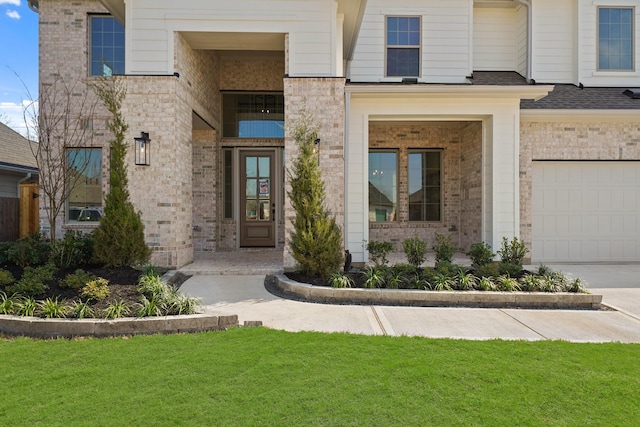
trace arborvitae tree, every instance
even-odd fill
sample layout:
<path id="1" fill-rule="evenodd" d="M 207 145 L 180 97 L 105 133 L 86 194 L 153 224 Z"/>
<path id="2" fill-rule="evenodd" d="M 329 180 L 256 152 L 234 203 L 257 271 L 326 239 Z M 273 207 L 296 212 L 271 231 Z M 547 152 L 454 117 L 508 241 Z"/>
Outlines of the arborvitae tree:
<path id="1" fill-rule="evenodd" d="M 110 143 L 110 189 L 105 198 L 105 209 L 99 225 L 94 232 L 94 251 L 96 260 L 106 266 L 114 267 L 129 266 L 146 263 L 152 253 L 145 243 L 144 234 L 144 227 L 142 223 L 140 213 L 135 211 L 134 207 L 129 198 L 127 172 L 125 161 L 127 147 L 125 143 L 125 134 L 128 128 L 122 116 L 121 109 L 126 93 L 123 81 L 115 77 L 106 77 L 94 85 L 94 90 L 112 116 L 108 123 L 109 130 L 113 133 L 114 138 Z"/>
<path id="2" fill-rule="evenodd" d="M 319 167 L 317 155 L 314 150 L 318 127 L 308 112 L 304 111 L 301 117 L 293 123 L 290 129 L 299 149 L 298 156 L 294 161 L 292 170 L 288 170 L 292 190 L 287 192 L 296 215 L 292 222 L 294 230 L 289 241 L 294 258 L 298 263 L 302 272 L 312 275 L 327 276 L 339 270 L 342 260 L 342 237 L 340 228 L 324 206 L 325 196 L 325 190 Z"/>

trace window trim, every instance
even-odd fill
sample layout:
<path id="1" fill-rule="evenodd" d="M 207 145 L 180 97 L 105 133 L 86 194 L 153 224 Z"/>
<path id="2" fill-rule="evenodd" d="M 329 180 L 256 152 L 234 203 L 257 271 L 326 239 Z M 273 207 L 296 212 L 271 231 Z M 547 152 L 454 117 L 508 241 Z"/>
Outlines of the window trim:
<path id="1" fill-rule="evenodd" d="M 393 153 L 395 156 L 395 161 L 396 165 L 395 169 L 396 183 L 394 209 L 394 215 L 395 219 L 391 221 L 373 221 L 369 220 L 369 224 L 373 223 L 378 224 L 395 224 L 399 222 L 400 200 L 400 182 L 399 178 L 400 168 L 400 150 L 396 149 L 382 148 L 378 149 L 374 148 L 369 148 L 367 155 L 368 164 L 367 169 L 367 183 L 369 183 L 370 166 L 369 155 L 373 153 Z M 368 206 L 367 207 L 367 218 L 369 214 L 371 203 L 367 189 Z"/>
<path id="2" fill-rule="evenodd" d="M 422 34 L 423 30 L 422 21 L 422 16 L 418 15 L 392 15 L 384 15 L 384 77 L 393 78 L 422 78 Z M 419 35 L 420 33 L 419 43 L 417 46 L 409 45 L 389 45 L 388 40 L 388 26 L 389 18 L 414 18 L 418 19 L 419 27 Z M 418 52 L 418 71 L 417 75 L 388 75 L 388 53 L 390 48 L 395 49 L 416 49 Z"/>
<path id="3" fill-rule="evenodd" d="M 87 73 L 88 77 L 105 77 L 105 74 L 95 75 L 93 74 L 92 69 L 93 57 L 92 59 L 93 41 L 92 35 L 93 33 L 93 18 L 111 18 L 119 23 L 119 21 L 112 15 L 108 13 L 87 13 L 87 53 L 86 57 L 87 61 Z M 123 44 L 123 67 L 122 73 L 117 73 L 113 72 L 112 75 L 123 75 L 127 72 L 124 68 L 126 65 L 126 31 L 125 29 Z"/>
<path id="4" fill-rule="evenodd" d="M 595 60 L 596 64 L 596 73 L 612 73 L 615 75 L 620 75 L 626 73 L 634 73 L 636 70 L 636 52 L 635 54 L 636 46 L 636 23 L 635 25 L 636 10 L 635 6 L 628 6 L 620 5 L 616 6 L 612 5 L 600 5 L 596 7 L 596 56 Z M 605 9 L 631 10 L 632 17 L 631 24 L 632 25 L 631 32 L 632 41 L 631 50 L 631 59 L 632 65 L 630 69 L 622 68 L 618 69 L 610 68 L 600 68 L 600 10 Z"/>
<path id="5" fill-rule="evenodd" d="M 436 148 L 417 148 L 415 149 L 407 149 L 407 223 L 425 223 L 434 224 L 443 223 L 444 219 L 444 177 L 443 173 L 444 157 L 444 149 Z M 410 220 L 410 191 L 409 187 L 410 183 L 410 164 L 409 159 L 411 154 L 425 153 L 427 152 L 435 152 L 439 153 L 439 165 L 440 179 L 439 190 L 440 194 L 439 211 L 439 220 Z M 426 205 L 426 200 L 423 204 L 423 209 Z"/>

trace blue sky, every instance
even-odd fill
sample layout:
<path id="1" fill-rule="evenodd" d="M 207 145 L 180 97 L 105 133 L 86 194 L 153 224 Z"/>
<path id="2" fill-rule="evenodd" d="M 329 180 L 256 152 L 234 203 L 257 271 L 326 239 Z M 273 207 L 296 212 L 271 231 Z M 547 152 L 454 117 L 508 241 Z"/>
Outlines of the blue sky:
<path id="1" fill-rule="evenodd" d="M 38 82 L 38 15 L 29 8 L 26 0 L 0 0 L 0 120 L 7 122 L 13 128 L 24 134 L 24 122 L 22 112 L 22 104 L 30 101 L 26 91 L 16 74 L 22 79 L 28 88 L 33 98 L 37 98 Z"/>

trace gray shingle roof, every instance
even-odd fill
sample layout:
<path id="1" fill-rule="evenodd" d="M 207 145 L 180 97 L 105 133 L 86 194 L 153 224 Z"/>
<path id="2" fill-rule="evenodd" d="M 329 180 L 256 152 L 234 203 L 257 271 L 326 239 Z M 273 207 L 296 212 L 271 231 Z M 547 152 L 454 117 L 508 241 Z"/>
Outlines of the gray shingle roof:
<path id="1" fill-rule="evenodd" d="M 543 83 L 555 85 L 555 89 L 547 96 L 537 101 L 527 100 L 521 100 L 521 109 L 526 110 L 556 109 L 593 110 L 597 109 L 608 110 L 631 110 L 640 109 L 640 99 L 633 99 L 624 94 L 625 89 L 633 89 L 633 87 L 586 87 L 582 89 L 572 84 L 565 84 Z M 504 86 L 527 85 L 526 80 L 516 72 L 474 72 L 472 81 L 473 85 L 500 85 Z"/>
<path id="2" fill-rule="evenodd" d="M 0 123 L 0 164 L 24 167 L 32 169 L 38 168 L 36 162 L 29 145 L 31 143 L 21 135 L 2 123 Z"/>

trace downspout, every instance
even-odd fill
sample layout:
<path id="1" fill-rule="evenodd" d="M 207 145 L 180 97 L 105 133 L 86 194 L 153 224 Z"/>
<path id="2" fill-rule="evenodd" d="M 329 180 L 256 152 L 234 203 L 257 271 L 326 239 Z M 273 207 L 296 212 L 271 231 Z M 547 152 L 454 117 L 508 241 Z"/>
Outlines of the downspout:
<path id="1" fill-rule="evenodd" d="M 18 198 L 20 198 L 20 184 L 32 178 L 32 174 L 30 171 L 26 176 L 17 183 L 17 190 Z"/>
<path id="2" fill-rule="evenodd" d="M 532 6 L 530 0 L 516 0 L 521 4 L 527 7 L 527 61 L 526 78 L 526 82 L 532 84 L 532 35 L 533 31 L 532 22 Z"/>

